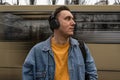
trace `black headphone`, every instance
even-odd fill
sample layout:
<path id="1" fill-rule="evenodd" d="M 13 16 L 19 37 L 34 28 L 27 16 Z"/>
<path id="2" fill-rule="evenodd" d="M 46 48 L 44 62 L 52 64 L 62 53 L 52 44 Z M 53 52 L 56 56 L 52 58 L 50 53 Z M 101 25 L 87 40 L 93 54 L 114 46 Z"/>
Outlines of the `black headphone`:
<path id="1" fill-rule="evenodd" d="M 60 27 L 60 23 L 59 22 L 56 18 L 56 16 L 53 12 L 53 14 L 51 14 L 48 20 L 50 25 L 50 28 L 53 32 L 54 29 L 58 29 Z"/>

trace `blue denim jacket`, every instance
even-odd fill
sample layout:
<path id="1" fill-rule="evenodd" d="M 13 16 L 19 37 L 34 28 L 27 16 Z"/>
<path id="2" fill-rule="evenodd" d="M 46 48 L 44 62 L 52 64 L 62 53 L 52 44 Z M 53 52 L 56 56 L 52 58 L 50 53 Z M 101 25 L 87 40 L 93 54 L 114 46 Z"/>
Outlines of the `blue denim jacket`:
<path id="1" fill-rule="evenodd" d="M 23 66 L 22 74 L 23 80 L 54 80 L 55 68 L 54 54 L 53 53 L 51 47 L 51 43 L 50 39 L 52 38 L 48 38 L 47 40 L 39 43 L 34 46 L 30 51 L 27 57 L 26 58 L 24 63 Z M 85 48 L 87 53 L 87 59 L 86 64 L 87 66 L 85 70 L 85 67 L 84 60 L 82 55 L 81 50 L 80 50 L 78 41 L 72 38 L 70 38 L 70 44 L 71 44 L 69 49 L 68 64 L 69 74 L 70 76 L 70 80 L 84 80 L 85 78 L 85 71 L 90 75 L 90 80 L 97 80 L 97 72 L 95 64 L 93 59 L 86 45 L 85 44 Z"/>

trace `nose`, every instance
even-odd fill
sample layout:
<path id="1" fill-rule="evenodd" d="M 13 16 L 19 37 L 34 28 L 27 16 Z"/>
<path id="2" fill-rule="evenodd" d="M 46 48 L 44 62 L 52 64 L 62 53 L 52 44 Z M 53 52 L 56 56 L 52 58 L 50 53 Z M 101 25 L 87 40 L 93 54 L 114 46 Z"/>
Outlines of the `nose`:
<path id="1" fill-rule="evenodd" d="M 77 23 L 73 20 L 75 19 L 72 19 L 71 24 L 74 25 Z"/>
<path id="2" fill-rule="evenodd" d="M 76 23 L 73 19 L 73 23 L 75 26 Z"/>

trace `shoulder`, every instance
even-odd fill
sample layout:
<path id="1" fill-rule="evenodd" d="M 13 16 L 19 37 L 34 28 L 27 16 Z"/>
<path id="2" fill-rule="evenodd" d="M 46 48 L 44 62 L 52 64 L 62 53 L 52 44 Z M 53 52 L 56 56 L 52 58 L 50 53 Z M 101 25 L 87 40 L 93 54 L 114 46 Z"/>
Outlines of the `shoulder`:
<path id="1" fill-rule="evenodd" d="M 77 39 L 70 37 L 70 41 L 71 45 L 79 45 L 79 43 Z"/>
<path id="2" fill-rule="evenodd" d="M 50 38 L 47 39 L 47 40 L 40 42 L 33 46 L 34 49 L 41 50 L 46 50 L 50 48 Z"/>

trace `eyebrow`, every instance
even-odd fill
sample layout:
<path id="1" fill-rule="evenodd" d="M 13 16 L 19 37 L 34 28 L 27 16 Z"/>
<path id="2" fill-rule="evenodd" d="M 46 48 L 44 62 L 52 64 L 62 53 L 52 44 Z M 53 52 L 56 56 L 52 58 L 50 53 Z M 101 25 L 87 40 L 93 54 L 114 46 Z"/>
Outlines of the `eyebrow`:
<path id="1" fill-rule="evenodd" d="M 66 16 L 65 19 L 70 18 L 74 19 L 74 16 Z"/>

